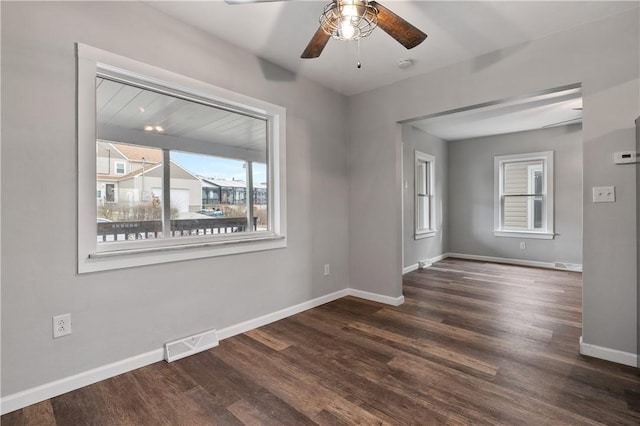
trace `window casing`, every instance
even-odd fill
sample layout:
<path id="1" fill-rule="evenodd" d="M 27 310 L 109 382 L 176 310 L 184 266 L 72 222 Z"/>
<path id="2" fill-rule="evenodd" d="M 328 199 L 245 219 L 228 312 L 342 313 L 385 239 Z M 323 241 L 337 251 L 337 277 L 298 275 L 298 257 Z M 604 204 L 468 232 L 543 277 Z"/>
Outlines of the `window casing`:
<path id="1" fill-rule="evenodd" d="M 554 239 L 553 190 L 554 185 L 553 176 L 553 151 L 502 156 L 495 156 L 494 161 L 494 236 L 507 237 L 550 239 Z"/>
<path id="2" fill-rule="evenodd" d="M 435 157 L 415 150 L 415 181 L 414 185 L 415 191 L 414 197 L 415 207 L 415 228 L 414 239 L 420 239 L 436 235 L 435 216 L 435 184 L 434 180 L 435 174 Z"/>
<path id="3" fill-rule="evenodd" d="M 285 112 L 284 108 L 235 93 L 127 58 L 78 43 L 78 269 L 80 273 L 255 251 L 274 249 L 286 247 L 285 180 Z M 231 123 L 246 121 L 255 125 L 245 133 L 258 132 L 264 140 L 258 151 L 223 141 L 222 137 L 209 140 L 176 134 L 174 129 L 186 126 L 186 120 L 155 124 L 153 129 L 119 128 L 104 124 L 113 122 L 100 116 L 100 108 L 110 97 L 101 97 L 97 88 L 103 80 L 118 85 L 116 92 L 137 90 L 140 94 L 136 99 L 159 99 L 158 104 L 168 104 L 170 98 L 176 101 L 175 111 L 190 107 L 198 114 L 184 114 L 189 117 L 211 113 Z M 186 158 L 189 154 L 201 161 L 221 160 L 238 164 L 243 175 L 230 178 L 236 206 L 221 206 L 205 205 L 205 201 L 220 201 L 222 190 L 212 176 L 200 175 Z M 124 146 L 137 153 L 126 173 L 114 163 L 112 176 L 104 176 L 105 168 L 100 166 L 100 144 L 104 144 L 118 154 Z M 140 114 L 154 105 L 135 104 Z M 264 205 L 264 214 L 256 215 L 256 209 Z M 108 237 L 100 233 L 107 229 L 114 230 Z"/>
<path id="4" fill-rule="evenodd" d="M 126 173 L 126 163 L 124 162 L 115 162 L 115 174 L 118 175 L 125 175 Z"/>

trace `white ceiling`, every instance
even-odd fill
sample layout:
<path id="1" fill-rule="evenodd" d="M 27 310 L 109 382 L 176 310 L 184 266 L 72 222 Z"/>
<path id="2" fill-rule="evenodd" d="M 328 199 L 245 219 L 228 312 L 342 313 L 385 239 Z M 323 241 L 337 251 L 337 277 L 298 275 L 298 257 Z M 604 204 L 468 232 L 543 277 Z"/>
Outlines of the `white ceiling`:
<path id="1" fill-rule="evenodd" d="M 638 1 L 499 1 L 495 2 L 475 1 L 417 1 L 381 0 L 382 4 L 428 34 L 428 38 L 414 49 L 407 50 L 380 29 L 360 42 L 361 69 L 357 69 L 356 43 L 330 40 L 320 58 L 302 60 L 300 55 L 319 25 L 318 18 L 326 1 L 287 1 L 230 5 L 220 1 L 150 1 L 149 5 L 191 25 L 249 51 L 260 57 L 345 95 L 353 95 L 455 63 L 472 59 L 496 50 L 521 44 L 582 24 L 600 19 L 638 7 Z M 416 64 L 411 68 L 402 70 L 397 67 L 398 61 L 411 58 Z"/>
<path id="2" fill-rule="evenodd" d="M 408 51 L 379 28 L 360 42 L 361 70 L 355 66 L 358 60 L 356 44 L 331 39 L 320 57 L 315 59 L 301 59 L 300 55 L 319 26 L 318 19 L 328 1 L 271 1 L 255 3 L 247 0 L 247 4 L 229 4 L 219 0 L 194 2 L 152 1 L 150 5 L 174 17 L 293 72 L 295 76 L 303 76 L 347 96 L 357 94 L 456 63 L 484 56 L 481 66 L 488 66 L 501 55 L 487 55 L 501 49 L 512 48 L 566 29 L 621 13 L 637 13 L 640 1 L 424 1 L 382 0 L 382 4 L 428 34 L 428 38 L 414 49 Z M 445 140 L 454 140 L 542 128 L 558 123 L 575 123 L 581 121 L 582 111 L 574 109 L 582 104 L 580 89 L 570 93 L 548 94 L 541 98 L 539 94 L 505 101 L 414 122 L 414 126 Z M 415 66 L 401 70 L 397 63 L 405 59 L 413 60 Z"/>
<path id="3" fill-rule="evenodd" d="M 572 87 L 495 102 L 485 105 L 470 107 L 457 111 L 444 113 L 411 122 L 412 125 L 428 133 L 448 141 L 465 139 L 523 131 L 563 125 L 581 123 L 582 119 L 582 95 L 580 87 Z"/>

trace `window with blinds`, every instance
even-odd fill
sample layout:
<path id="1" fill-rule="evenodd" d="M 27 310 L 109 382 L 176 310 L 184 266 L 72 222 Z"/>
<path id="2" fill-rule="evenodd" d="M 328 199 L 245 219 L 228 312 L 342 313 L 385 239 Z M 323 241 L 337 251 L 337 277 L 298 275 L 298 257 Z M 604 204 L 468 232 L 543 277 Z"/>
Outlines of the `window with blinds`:
<path id="1" fill-rule="evenodd" d="M 495 157 L 496 187 L 495 231 L 498 236 L 524 236 L 529 235 L 533 238 L 553 238 L 553 151 L 545 152 Z"/>

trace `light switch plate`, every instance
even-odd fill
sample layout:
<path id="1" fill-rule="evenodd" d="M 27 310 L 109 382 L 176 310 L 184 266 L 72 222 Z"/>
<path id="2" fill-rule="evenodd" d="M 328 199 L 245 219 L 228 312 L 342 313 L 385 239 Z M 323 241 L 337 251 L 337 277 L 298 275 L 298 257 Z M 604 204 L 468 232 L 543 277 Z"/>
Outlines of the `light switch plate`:
<path id="1" fill-rule="evenodd" d="M 604 187 L 593 187 L 593 203 L 608 203 L 615 202 L 615 186 L 606 186 Z"/>

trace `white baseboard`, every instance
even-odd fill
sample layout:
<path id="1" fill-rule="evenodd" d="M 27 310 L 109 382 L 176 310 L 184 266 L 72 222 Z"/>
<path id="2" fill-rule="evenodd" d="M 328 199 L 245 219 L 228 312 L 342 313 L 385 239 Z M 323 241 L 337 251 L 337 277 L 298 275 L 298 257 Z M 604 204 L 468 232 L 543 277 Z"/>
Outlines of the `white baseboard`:
<path id="1" fill-rule="evenodd" d="M 510 264 L 524 266 L 528 266 L 551 269 L 572 271 L 575 272 L 582 272 L 582 264 L 575 264 L 564 262 L 543 262 L 509 258 L 474 255 L 459 253 L 446 253 L 438 258 L 434 258 L 433 262 L 449 257 L 490 262 Z"/>
<path id="2" fill-rule="evenodd" d="M 445 253 L 433 258 L 423 260 L 417 263 L 404 268 L 403 269 L 403 275 L 414 271 L 420 268 L 425 268 L 430 266 L 434 263 L 449 257 L 498 263 L 512 264 L 516 265 L 538 267 L 552 269 L 566 270 L 582 272 L 582 264 L 572 264 L 564 262 L 542 262 L 508 258 L 486 256 L 457 253 Z"/>
<path id="3" fill-rule="evenodd" d="M 164 360 L 164 349 L 160 348 L 152 351 L 99 367 L 68 377 L 3 397 L 0 402 L 0 414 L 5 414 L 27 406 L 92 384 L 111 377 Z"/>
<path id="4" fill-rule="evenodd" d="M 638 366 L 638 355 L 631 353 L 608 348 L 586 343 L 583 342 L 582 335 L 580 338 L 580 352 L 581 354 L 629 366 L 636 367 Z"/>
<path id="5" fill-rule="evenodd" d="M 403 295 L 396 297 L 387 296 L 383 295 L 350 288 L 349 290 L 349 295 L 363 299 L 377 302 L 394 306 L 399 306 L 403 304 L 405 300 Z"/>
<path id="6" fill-rule="evenodd" d="M 449 253 L 444 253 L 440 255 L 435 257 L 428 260 L 429 266 L 433 265 L 432 264 L 441 260 L 443 260 L 449 257 Z"/>
<path id="7" fill-rule="evenodd" d="M 419 264 L 417 263 L 404 268 L 403 269 L 403 275 L 414 271 L 418 269 L 419 269 Z"/>
<path id="8" fill-rule="evenodd" d="M 339 291 L 290 307 L 271 313 L 231 326 L 218 330 L 217 337 L 221 340 L 240 334 L 285 318 L 307 310 L 338 299 L 350 295 L 349 289 L 344 289 Z"/>
<path id="9" fill-rule="evenodd" d="M 89 385 L 163 360 L 164 356 L 164 347 L 155 350 L 106 365 L 26 390 L 9 395 L 0 399 L 0 414 L 5 414 L 19 409 Z M 219 340 L 234 336 L 285 318 L 332 301 L 348 296 L 352 296 L 395 306 L 401 305 L 404 301 L 404 295 L 396 298 L 348 288 L 308 301 L 228 327 L 218 330 L 217 335 Z"/>
<path id="10" fill-rule="evenodd" d="M 417 263 L 404 268 L 403 269 L 403 275 L 414 271 L 421 268 L 426 268 L 430 266 L 434 263 L 441 260 L 445 259 L 448 255 L 447 253 L 439 255 L 433 258 L 427 259 L 422 260 Z"/>
<path id="11" fill-rule="evenodd" d="M 528 266 L 552 269 L 556 269 L 554 263 L 533 261 L 507 258 L 484 256 L 463 254 L 461 253 L 447 253 L 447 257 L 450 257 L 463 259 L 483 261 L 498 263 L 503 263 L 524 266 Z"/>

